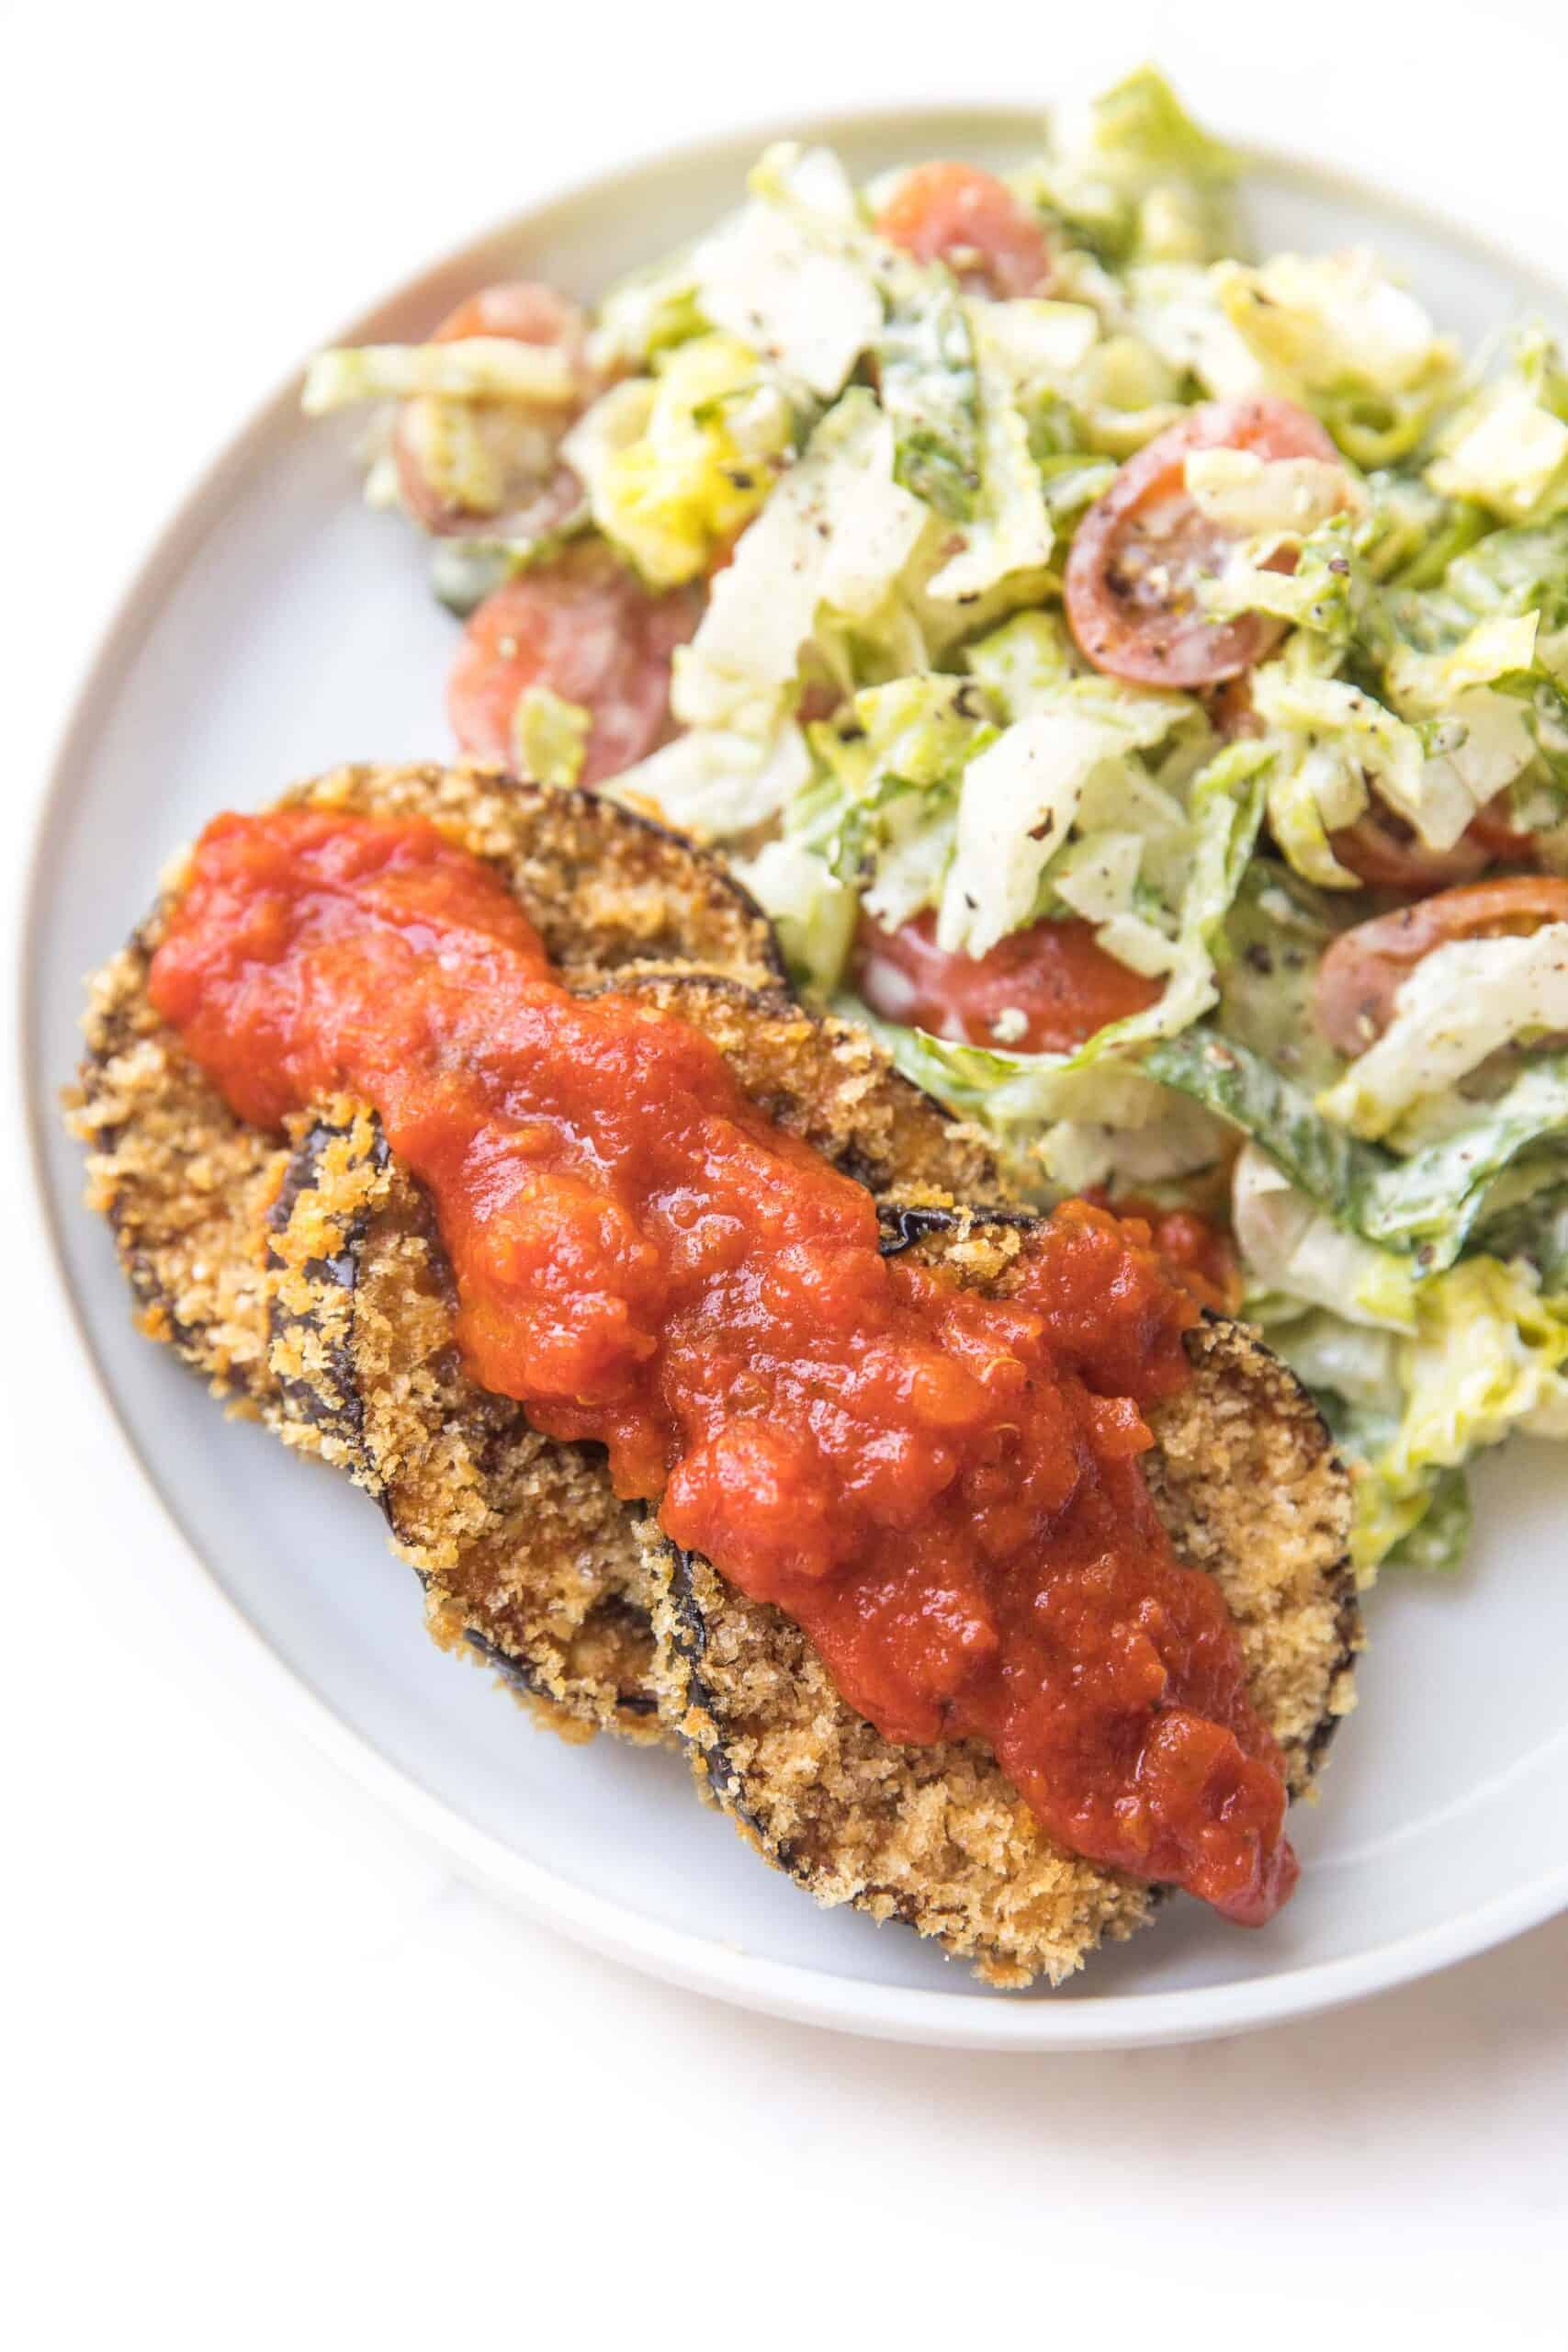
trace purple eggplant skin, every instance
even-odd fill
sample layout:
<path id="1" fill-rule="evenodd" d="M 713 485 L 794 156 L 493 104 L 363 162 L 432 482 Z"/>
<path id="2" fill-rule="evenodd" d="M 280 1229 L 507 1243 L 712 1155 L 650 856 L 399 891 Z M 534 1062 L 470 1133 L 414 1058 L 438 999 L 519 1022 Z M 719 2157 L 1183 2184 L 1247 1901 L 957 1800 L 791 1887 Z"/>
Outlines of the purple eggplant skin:
<path id="1" fill-rule="evenodd" d="M 324 1378 L 308 1378 L 292 1372 L 278 1372 L 277 1384 L 289 1419 L 309 1426 L 341 1446 L 358 1470 L 369 1470 L 364 1444 L 365 1408 L 347 1340 L 334 1332 L 324 1336 L 322 1345 Z M 321 1117 L 313 1119 L 294 1149 L 268 1219 L 269 1235 L 286 1234 L 304 1195 L 319 1188 L 322 1161 L 330 1145 L 348 1139 L 351 1126 Z M 301 1272 L 317 1288 L 351 1296 L 357 1284 L 360 1257 L 371 1219 L 369 1209 L 362 1209 L 349 1221 L 334 1251 L 305 1260 Z M 270 1353 L 275 1363 L 294 1358 L 306 1334 L 305 1318 L 291 1311 L 280 1291 L 273 1294 L 269 1308 Z M 372 1120 L 371 1165 L 378 1174 L 387 1169 L 391 1156 L 378 1120 Z M 284 1262 L 269 1240 L 268 1265 L 276 1272 Z"/>

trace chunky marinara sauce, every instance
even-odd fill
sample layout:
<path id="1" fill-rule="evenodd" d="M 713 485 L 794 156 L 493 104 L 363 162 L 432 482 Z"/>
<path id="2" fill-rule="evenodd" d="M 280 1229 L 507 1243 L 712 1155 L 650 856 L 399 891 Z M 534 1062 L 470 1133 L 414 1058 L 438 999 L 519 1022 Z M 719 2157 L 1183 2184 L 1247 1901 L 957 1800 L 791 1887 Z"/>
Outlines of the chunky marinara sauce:
<path id="1" fill-rule="evenodd" d="M 1236 1635 L 1213 1579 L 1179 1564 L 1149 1501 L 1138 1458 L 1151 1442 L 1144 1410 L 1188 1377 L 1181 1336 L 1197 1311 L 1146 1246 L 1147 1229 L 1081 1203 L 1055 1214 L 1005 1303 L 965 1293 L 938 1272 L 881 1252 L 872 1196 L 762 1115 L 703 1035 L 627 996 L 572 997 L 497 874 L 431 827 L 301 808 L 209 825 L 152 969 L 152 1000 L 241 1117 L 266 1126 L 340 1087 L 374 1103 L 392 1146 L 429 1189 L 457 1280 L 457 1338 L 472 1375 L 556 1437 L 603 1441 L 618 1493 L 659 1502 L 661 1525 L 753 1598 L 779 1603 L 809 1633 L 846 1701 L 897 1742 L 980 1737 L 1048 1830 L 1086 1857 L 1188 1887 L 1238 1921 L 1262 1922 L 1293 1885 L 1280 1757 L 1250 1704 Z"/>

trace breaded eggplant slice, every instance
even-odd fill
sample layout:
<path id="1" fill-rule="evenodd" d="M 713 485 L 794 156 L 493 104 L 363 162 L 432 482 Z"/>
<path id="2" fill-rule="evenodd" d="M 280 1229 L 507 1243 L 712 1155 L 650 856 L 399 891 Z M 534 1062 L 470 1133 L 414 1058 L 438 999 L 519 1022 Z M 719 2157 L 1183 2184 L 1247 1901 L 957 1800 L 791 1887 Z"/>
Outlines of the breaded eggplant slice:
<path id="1" fill-rule="evenodd" d="M 807 1635 L 777 1608 L 748 1600 L 703 1557 L 680 1552 L 649 1519 L 640 1531 L 650 1580 L 661 1703 L 690 1742 L 694 1767 L 756 1849 L 828 1905 L 849 1902 L 880 1920 L 899 1918 L 975 1963 L 981 1977 L 1001 1986 L 1065 1979 L 1101 1940 L 1122 1940 L 1149 1917 L 1160 1890 L 1066 1851 L 1039 1825 L 984 1747 L 968 1741 L 912 1747 L 890 1743 L 842 1702 Z M 1350 1487 L 1320 1417 L 1299 1384 L 1246 1326 L 1213 1317 L 1189 1335 L 1194 1381 L 1150 1417 L 1158 1442 L 1148 1464 L 1150 1492 L 1182 1558 L 1217 1577 L 1237 1625 L 1257 1706 L 1282 1746 L 1293 1795 L 1307 1788 L 1338 1721 L 1350 1705 L 1359 1621 L 1348 1550 Z M 1032 1218 L 959 1214 L 886 1216 L 884 1246 L 941 1261 L 967 1286 L 1005 1296 L 1028 1242 Z"/>
<path id="2" fill-rule="evenodd" d="M 266 1411 L 279 1401 L 268 1364 L 265 1220 L 288 1161 L 284 1138 L 239 1123 L 149 1004 L 146 974 L 164 925 L 161 906 L 90 984 L 85 1058 L 71 1124 L 89 1147 L 88 1201 L 108 1218 L 146 1329 L 208 1377 L 217 1393 Z M 781 985 L 783 973 L 770 924 L 715 858 L 649 821 L 592 795 L 518 784 L 486 767 L 346 766 L 292 790 L 288 799 L 385 816 L 424 816 L 502 870 L 568 980 L 592 987 L 637 965 L 679 962 L 761 987 Z"/>
<path id="3" fill-rule="evenodd" d="M 466 1374 L 452 1341 L 453 1286 L 434 1220 L 420 1187 L 387 1149 L 374 1114 L 346 1100 L 323 1112 L 303 1134 L 277 1202 L 272 1243 L 279 1266 L 273 1309 L 272 1368 L 288 1405 L 288 1442 L 345 1467 L 383 1506 L 396 1547 L 422 1577 L 432 1631 L 445 1644 L 476 1648 L 536 1700 L 558 1729 L 661 1736 L 644 1569 L 633 1513 L 615 1498 L 601 1448 L 547 1441 L 531 1428 L 520 1406 L 479 1389 Z M 954 1188 L 994 1190 L 998 1174 L 987 1147 L 895 1072 L 880 1048 L 858 1027 L 809 1016 L 785 998 L 715 978 L 675 975 L 637 979 L 635 993 L 709 1035 L 761 1108 L 877 1193 L 908 1204 L 950 1200 Z"/>
<path id="4" fill-rule="evenodd" d="M 465 1374 L 452 1337 L 455 1304 L 448 1264 L 425 1193 L 387 1148 L 375 1114 L 346 1098 L 310 1121 L 291 1160 L 273 1216 L 272 1368 L 287 1408 L 279 1425 L 288 1442 L 346 1470 L 382 1506 L 395 1547 L 421 1576 L 430 1631 L 443 1645 L 481 1657 L 503 1673 L 558 1731 L 584 1738 L 604 1727 L 635 1737 L 661 1736 L 651 1683 L 652 1640 L 632 1518 L 613 1493 L 600 1448 L 556 1443 L 532 1430 L 520 1404 L 480 1389 Z"/>

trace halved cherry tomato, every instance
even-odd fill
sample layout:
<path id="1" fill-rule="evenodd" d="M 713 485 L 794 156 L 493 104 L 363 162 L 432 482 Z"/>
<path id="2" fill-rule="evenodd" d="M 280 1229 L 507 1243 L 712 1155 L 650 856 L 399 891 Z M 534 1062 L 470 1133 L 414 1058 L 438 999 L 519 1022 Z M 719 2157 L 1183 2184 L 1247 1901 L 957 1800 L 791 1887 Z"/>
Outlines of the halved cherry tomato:
<path id="1" fill-rule="evenodd" d="M 1350 929 L 1335 941 L 1322 960 L 1314 985 L 1314 1012 L 1320 1029 L 1337 1051 L 1351 1057 L 1362 1053 L 1389 1024 L 1397 990 L 1424 956 L 1451 942 L 1531 932 L 1547 922 L 1568 921 L 1568 878 L 1524 875 L 1447 890 Z"/>
<path id="2" fill-rule="evenodd" d="M 1505 794 L 1480 810 L 1459 841 L 1444 851 L 1427 848 L 1395 813 L 1381 807 L 1367 809 L 1354 824 L 1330 834 L 1330 845 L 1337 861 L 1372 888 L 1419 896 L 1472 880 L 1493 864 L 1529 863 L 1534 855 L 1534 837 L 1511 825 Z"/>
<path id="3" fill-rule="evenodd" d="M 592 724 L 581 781 L 590 785 L 618 773 L 653 750 L 668 732 L 671 667 L 673 650 L 691 637 L 702 610 L 702 596 L 690 589 L 655 597 L 602 545 L 585 545 L 502 586 L 479 605 L 466 625 L 448 684 L 448 715 L 465 752 L 513 764 L 513 718 L 524 690 L 536 684 L 590 710 Z"/>
<path id="4" fill-rule="evenodd" d="M 1422 843 L 1410 827 L 1393 811 L 1374 804 L 1350 825 L 1331 832 L 1328 842 L 1337 863 L 1371 888 L 1419 897 L 1472 880 L 1483 871 L 1489 861 L 1489 852 L 1468 831 L 1447 850 L 1434 850 Z"/>
<path id="5" fill-rule="evenodd" d="M 916 167 L 905 176 L 875 221 L 879 233 L 923 261 L 944 261 L 970 289 L 1000 299 L 1041 294 L 1050 277 L 1050 251 L 1041 224 L 997 177 L 963 162 L 936 161 Z"/>
<path id="6" fill-rule="evenodd" d="M 1195 595 L 1198 581 L 1223 569 L 1232 537 L 1203 517 L 1185 491 L 1184 461 L 1190 451 L 1222 447 L 1248 451 L 1267 460 L 1303 458 L 1336 461 L 1338 453 L 1325 429 L 1307 413 L 1282 398 L 1260 398 L 1199 405 L 1122 465 L 1111 486 L 1086 514 L 1075 536 L 1064 580 L 1068 621 L 1081 651 L 1101 672 L 1138 683 L 1191 689 L 1236 677 L 1264 657 L 1282 633 L 1283 623 L 1258 613 L 1219 623 L 1206 617 Z"/>
<path id="7" fill-rule="evenodd" d="M 1506 793 L 1479 811 L 1461 840 L 1445 852 L 1427 849 L 1396 813 L 1378 803 L 1353 823 L 1332 833 L 1329 843 L 1337 861 L 1371 887 L 1415 896 L 1472 880 L 1493 863 L 1529 863 L 1534 854 L 1534 836 L 1516 829 L 1507 816 Z M 1253 707 L 1249 680 L 1244 676 L 1221 683 L 1203 696 L 1210 722 L 1225 741 L 1261 735 L 1263 727 Z"/>
<path id="8" fill-rule="evenodd" d="M 1097 945 L 1090 924 L 1077 920 L 1043 922 L 1009 935 L 977 959 L 940 949 L 935 941 L 935 916 L 926 911 L 891 933 L 862 916 L 852 955 L 852 980 L 866 1003 L 883 1017 L 956 1041 L 1026 1052 L 1070 1050 L 1109 1023 L 1143 1010 L 1158 999 L 1162 985 L 1130 970 Z M 1005 1017 L 1016 1012 L 1023 1015 L 1022 1030 Z"/>
<path id="9" fill-rule="evenodd" d="M 407 508 L 426 530 L 438 537 L 483 531 L 500 537 L 534 537 L 557 526 L 581 501 L 581 484 L 558 455 L 559 439 L 575 409 L 536 414 L 518 402 L 472 401 L 467 413 L 497 471 L 501 492 L 495 504 L 479 509 L 456 503 L 439 485 L 434 460 L 446 411 L 438 399 L 416 398 L 402 402 L 393 439 L 400 489 Z M 428 338 L 435 344 L 492 336 L 561 349 L 582 377 L 584 405 L 592 390 L 585 357 L 586 322 L 579 308 L 543 284 L 516 280 L 482 288 L 456 306 Z"/>
<path id="10" fill-rule="evenodd" d="M 1533 861 L 1537 849 L 1536 835 L 1512 824 L 1509 797 L 1506 789 L 1480 809 L 1468 830 L 1468 837 L 1480 844 L 1495 863 L 1528 863 Z"/>

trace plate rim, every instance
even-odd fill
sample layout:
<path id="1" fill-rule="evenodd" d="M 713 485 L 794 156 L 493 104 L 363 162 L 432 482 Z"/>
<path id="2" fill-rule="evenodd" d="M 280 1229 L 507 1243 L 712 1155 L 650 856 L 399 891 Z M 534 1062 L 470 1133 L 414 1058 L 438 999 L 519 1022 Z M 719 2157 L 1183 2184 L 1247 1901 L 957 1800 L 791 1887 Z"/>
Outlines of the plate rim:
<path id="1" fill-rule="evenodd" d="M 475 1878 L 524 1911 L 620 1963 L 752 2011 L 835 2030 L 926 2046 L 1045 2052 L 1201 2041 L 1309 2015 L 1412 1981 L 1474 1955 L 1568 1908 L 1568 1857 L 1472 1910 L 1359 1952 L 1246 1982 L 1160 1992 L 1010 1998 L 890 1985 L 749 1954 L 714 1939 L 671 1928 L 569 1880 L 479 1827 L 353 1729 L 283 1657 L 234 1599 L 185 1527 L 122 1417 L 114 1387 L 88 1332 L 66 1262 L 44 1154 L 45 1128 L 56 1114 L 46 1080 L 32 1068 L 43 871 L 82 752 L 155 618 L 166 587 L 205 537 L 231 485 L 251 471 L 272 436 L 297 424 L 298 365 L 219 439 L 140 557 L 81 662 L 57 725 L 16 875 L 16 1030 L 28 1204 L 48 1283 L 71 1339 L 66 1352 L 92 1415 L 87 1438 L 108 1442 L 152 1504 L 180 1575 L 218 1602 L 224 1640 L 220 1671 L 249 1679 L 314 1750 Z M 550 217 L 661 170 L 676 172 L 776 138 L 919 133 L 923 125 L 987 124 L 998 140 L 1034 128 L 1039 110 L 1010 102 L 964 99 L 917 106 L 848 107 L 783 123 L 764 117 L 581 175 L 425 259 L 365 306 L 331 340 L 362 338 L 381 315 L 510 234 L 547 232 Z M 1289 183 L 1404 220 L 1515 277 L 1522 271 L 1567 311 L 1568 288 L 1545 260 L 1362 175 L 1247 141 L 1236 142 L 1246 163 Z"/>

